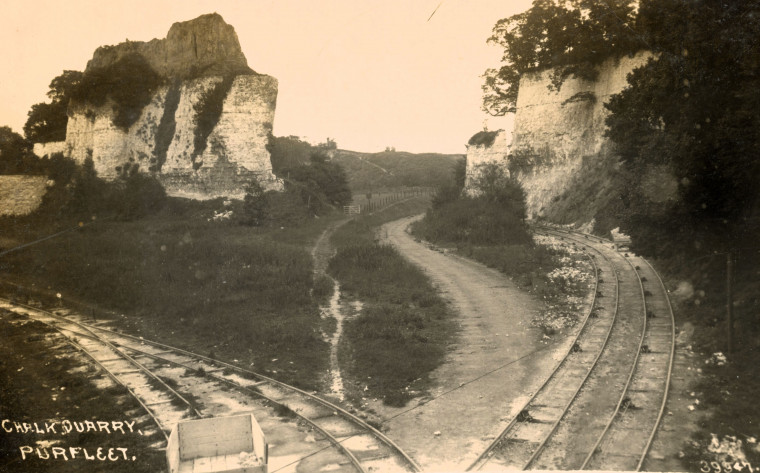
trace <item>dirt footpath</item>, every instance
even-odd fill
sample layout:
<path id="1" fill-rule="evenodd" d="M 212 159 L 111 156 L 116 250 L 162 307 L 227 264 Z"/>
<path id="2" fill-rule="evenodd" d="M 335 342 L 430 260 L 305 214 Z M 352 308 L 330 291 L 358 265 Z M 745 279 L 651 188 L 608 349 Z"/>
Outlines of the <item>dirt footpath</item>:
<path id="1" fill-rule="evenodd" d="M 529 325 L 532 317 L 542 305 L 529 294 L 520 290 L 504 275 L 473 261 L 432 250 L 414 240 L 405 230 L 417 216 L 390 222 L 380 229 L 380 238 L 394 245 L 407 259 L 425 270 L 442 293 L 458 312 L 460 331 L 442 366 L 432 373 L 432 398 L 422 398 L 418 407 L 414 400 L 405 408 L 397 409 L 376 405 L 372 406 L 387 420 L 388 435 L 426 470 L 463 470 L 472 463 L 517 412 L 527 398 L 549 374 L 560 358 L 554 354 L 567 349 L 566 343 L 546 342 L 540 330 Z"/>

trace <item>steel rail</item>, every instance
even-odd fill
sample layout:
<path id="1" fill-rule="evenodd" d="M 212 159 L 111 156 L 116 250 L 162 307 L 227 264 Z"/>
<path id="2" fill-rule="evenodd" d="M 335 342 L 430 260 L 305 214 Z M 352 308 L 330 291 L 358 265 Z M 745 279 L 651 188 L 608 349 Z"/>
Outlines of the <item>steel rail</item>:
<path id="1" fill-rule="evenodd" d="M 209 372 L 205 372 L 203 376 L 217 381 L 231 385 L 251 395 L 262 398 L 274 404 L 287 408 L 300 419 L 307 423 L 322 434 L 335 446 L 344 454 L 347 456 L 358 470 L 363 473 L 367 473 L 367 471 L 353 453 L 345 447 L 340 440 L 308 418 L 302 415 L 294 409 L 290 409 L 287 405 L 252 388 L 241 384 L 233 380 Z M 126 349 L 138 354 L 138 356 L 146 356 L 170 364 L 180 367 L 192 370 L 193 367 L 174 360 L 173 360 L 129 346 L 121 345 Z"/>
<path id="2" fill-rule="evenodd" d="M 76 341 L 62 333 L 61 329 L 50 323 L 37 319 L 33 319 L 48 326 L 57 331 L 68 343 L 87 356 L 98 366 L 105 371 L 108 376 L 115 382 L 127 390 L 130 394 L 140 405 L 153 420 L 167 442 L 169 436 L 154 413 L 148 407 L 136 394 L 133 390 L 118 378 L 111 370 L 106 367 L 84 347 Z M 18 313 L 2 309 L 7 312 L 17 314 Z M 26 318 L 33 318 L 27 315 Z M 28 308 L 28 306 L 23 307 Z"/>
<path id="3" fill-rule="evenodd" d="M 642 260 L 651 270 L 657 278 L 667 305 L 670 318 L 671 334 L 671 338 L 669 358 L 664 390 L 663 397 L 658 414 L 646 444 L 637 464 L 636 471 L 640 471 L 651 447 L 664 414 L 666 406 L 670 388 L 675 351 L 675 318 L 671 302 L 668 296 L 668 292 L 661 277 L 648 260 L 639 256 L 638 258 Z M 578 232 L 589 238 L 593 238 L 603 243 L 607 241 L 595 236 L 582 232 Z"/>
<path id="4" fill-rule="evenodd" d="M 636 470 L 640 471 L 647 456 L 664 414 L 668 397 L 674 360 L 675 348 L 675 322 L 674 314 L 670 300 L 667 294 L 667 290 L 660 276 L 650 263 L 645 258 L 640 258 L 647 264 L 657 277 L 659 283 L 663 291 L 666 300 L 671 322 L 671 349 L 669 357 L 668 370 L 665 383 L 665 388 L 663 398 L 657 418 L 644 450 L 637 465 Z"/>
<path id="5" fill-rule="evenodd" d="M 376 437 L 399 454 L 409 465 L 413 470 L 418 472 L 422 470 L 420 466 L 407 454 L 390 439 L 381 432 L 360 418 L 355 416 L 339 406 L 332 403 L 316 395 L 303 390 L 262 374 L 219 360 L 159 342 L 144 339 L 128 334 L 114 331 L 101 327 L 93 326 L 91 327 L 97 330 L 111 333 L 117 336 L 121 336 L 170 350 L 238 371 L 238 372 L 247 374 L 269 382 L 285 389 L 299 393 L 324 406 L 339 412 L 348 420 L 357 424 L 369 431 Z"/>
<path id="6" fill-rule="evenodd" d="M 10 304 L 14 304 L 29 310 L 41 312 L 46 316 L 77 326 L 91 333 L 95 340 L 105 345 L 117 355 L 131 363 L 141 371 L 161 385 L 174 396 L 186 404 L 193 414 L 199 418 L 204 417 L 188 400 L 147 368 L 122 351 L 117 347 L 107 340 L 95 334 L 87 325 L 56 314 L 47 310 L 26 305 L 21 303 L 9 301 L 1 297 L 0 300 Z M 64 328 L 61 330 L 69 330 Z"/>
<path id="7" fill-rule="evenodd" d="M 113 373 L 83 347 L 61 332 L 65 331 L 87 337 L 111 347 L 113 343 L 94 334 L 90 328 L 99 329 L 97 327 L 63 318 L 65 322 L 82 327 L 92 335 L 81 334 L 70 329 L 57 326 L 39 319 L 34 319 L 59 331 L 69 342 L 74 344 L 89 356 L 115 380 L 130 391 L 131 393 L 156 422 L 167 440 L 168 436 L 157 418 L 132 390 L 119 380 L 117 376 Z M 361 473 L 368 473 L 357 458 L 336 438 L 309 419 L 295 411 L 291 410 L 295 415 L 313 427 L 322 434 L 346 456 Z M 262 398 L 274 404 L 287 407 L 283 404 L 263 394 L 233 381 L 207 372 L 204 376 L 212 379 L 230 384 L 248 393 Z M 154 359 L 188 369 L 193 369 L 190 366 L 131 347 L 124 345 L 120 345 L 124 348 L 140 355 L 148 356 Z M 134 364 L 168 387 L 162 380 L 149 369 L 118 349 L 117 354 L 122 356 L 122 358 Z M 21 304 L 17 304 L 25 308 L 44 312 L 46 316 L 58 319 L 62 317 L 45 310 Z M 145 342 L 135 337 L 135 341 Z M 192 409 L 199 415 L 198 410 Z M 177 392 L 170 388 L 171 392 Z"/>
<path id="8" fill-rule="evenodd" d="M 586 327 L 591 315 L 595 308 L 597 300 L 599 282 L 598 271 L 598 267 L 591 257 L 586 253 L 594 268 L 595 280 L 594 296 L 589 310 L 584 319 L 583 325 L 577 334 L 566 354 L 557 364 L 554 369 L 547 378 L 531 397 L 520 407 L 520 412 L 531 404 L 554 377 L 559 370 L 572 353 L 572 348 L 578 340 Z M 491 453 L 504 439 L 517 423 L 517 417 L 515 416 L 494 440 L 476 459 L 465 471 L 481 470 L 484 465 L 488 463 L 488 458 Z M 601 353 L 606 345 L 617 311 L 617 307 L 613 315 L 613 321 L 600 351 Z M 539 447 L 542 449 L 547 438 L 552 435 L 555 429 L 554 428 Z M 573 395 L 573 400 L 580 389 Z M 531 458 L 529 464 L 535 459 Z"/>
<path id="9" fill-rule="evenodd" d="M 420 466 L 407 454 L 391 440 L 381 432 L 358 417 L 353 415 L 344 409 L 311 393 L 256 372 L 251 371 L 223 361 L 215 359 L 183 349 L 159 342 L 148 340 L 132 335 L 80 322 L 74 322 L 67 318 L 63 319 L 87 328 L 112 334 L 118 337 L 122 337 L 169 350 L 195 358 L 253 376 L 290 391 L 296 392 L 328 408 L 341 413 L 343 417 L 366 430 L 397 453 L 415 472 L 421 471 Z M 0 297 L 0 300 L 7 300 Z"/>
<path id="10" fill-rule="evenodd" d="M 527 470 L 530 466 L 538 457 L 543 450 L 547 442 L 554 433 L 574 402 L 577 398 L 581 390 L 586 384 L 598 362 L 608 343 L 619 312 L 620 288 L 618 273 L 614 271 L 614 266 L 610 260 L 602 253 L 593 247 L 588 246 L 609 262 L 613 269 L 615 277 L 615 286 L 616 290 L 615 301 L 615 306 L 612 319 L 603 343 L 592 364 L 581 383 L 576 390 L 570 400 L 564 408 L 562 413 L 553 425 L 548 435 L 546 436 L 537 449 L 522 469 Z M 595 301 L 596 299 L 596 290 L 598 290 L 598 275 L 597 277 L 597 284 L 595 290 Z M 595 261 L 594 265 L 596 269 Z"/>
<path id="11" fill-rule="evenodd" d="M 636 372 L 641 353 L 641 349 L 649 326 L 647 319 L 647 305 L 645 292 L 641 278 L 637 270 L 628 257 L 623 256 L 623 258 L 636 275 L 643 303 L 643 325 L 638 347 L 631 366 L 631 369 L 614 412 L 608 421 L 605 427 L 599 435 L 596 442 L 588 454 L 579 468 L 579 470 L 584 470 L 593 457 L 598 453 L 598 449 L 601 443 L 604 439 L 618 416 L 627 394 L 632 380 Z M 560 232 L 570 234 L 570 232 L 560 230 Z M 570 236 L 575 242 L 579 240 Z"/>

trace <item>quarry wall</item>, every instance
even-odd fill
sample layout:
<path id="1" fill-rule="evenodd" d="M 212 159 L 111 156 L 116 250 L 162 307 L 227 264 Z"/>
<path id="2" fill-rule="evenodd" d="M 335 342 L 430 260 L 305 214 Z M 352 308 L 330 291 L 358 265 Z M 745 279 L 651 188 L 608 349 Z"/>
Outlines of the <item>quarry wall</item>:
<path id="1" fill-rule="evenodd" d="M 551 70 L 523 76 L 520 83 L 511 152 L 523 160 L 522 166 L 516 176 L 526 191 L 528 216 L 542 216 L 549 205 L 566 190 L 572 180 L 581 168 L 584 156 L 596 159 L 610 159 L 612 151 L 611 144 L 604 136 L 607 111 L 604 106 L 611 96 L 621 91 L 627 86 L 626 77 L 634 68 L 644 65 L 652 55 L 648 52 L 640 52 L 631 57 L 625 56 L 619 59 L 609 59 L 600 65 L 597 80 L 591 81 L 571 77 L 566 80 L 558 92 L 549 90 Z"/>
<path id="2" fill-rule="evenodd" d="M 220 197 L 243 197 L 246 182 L 254 179 L 268 189 L 281 189 L 281 184 L 272 173 L 270 154 L 266 147 L 273 124 L 277 93 L 277 81 L 269 75 L 236 75 L 224 101 L 218 122 L 207 138 L 207 146 L 201 154 L 194 156 L 195 122 L 195 107 L 204 93 L 222 81 L 223 77 L 206 77 L 181 82 L 178 101 L 174 107 L 167 107 L 167 98 L 172 86 L 162 86 L 154 94 L 149 104 L 144 107 L 138 120 L 126 131 L 112 125 L 113 107 L 108 102 L 98 108 L 85 103 L 70 103 L 66 140 L 66 154 L 79 162 L 92 157 L 97 174 L 106 179 L 116 179 L 121 167 L 130 162 L 138 164 L 143 171 L 153 170 L 170 195 L 200 199 Z M 167 112 L 174 124 L 174 129 L 164 156 L 159 155 L 158 144 L 159 125 Z"/>
<path id="3" fill-rule="evenodd" d="M 161 181 L 169 195 L 200 199 L 222 197 L 244 197 L 246 185 L 255 180 L 268 190 L 281 190 L 283 185 L 272 173 L 270 154 L 266 148 L 273 126 L 279 82 L 273 77 L 257 73 L 250 69 L 242 52 L 234 29 L 217 14 L 208 14 L 190 21 L 173 24 L 165 39 L 155 39 L 148 42 L 127 41 L 118 45 L 99 47 L 89 62 L 86 71 L 101 70 L 129 55 L 139 54 L 163 80 L 141 111 L 138 119 L 126 130 L 112 124 L 118 109 L 110 97 L 99 106 L 83 100 L 70 102 L 64 154 L 81 163 L 90 157 L 100 178 L 115 180 L 126 165 L 139 165 L 140 172 L 150 172 Z M 226 93 L 223 97 L 217 122 L 205 135 L 205 148 L 197 147 L 198 114 L 210 92 L 224 82 Z M 48 148 L 36 148 L 37 154 L 49 152 Z"/>

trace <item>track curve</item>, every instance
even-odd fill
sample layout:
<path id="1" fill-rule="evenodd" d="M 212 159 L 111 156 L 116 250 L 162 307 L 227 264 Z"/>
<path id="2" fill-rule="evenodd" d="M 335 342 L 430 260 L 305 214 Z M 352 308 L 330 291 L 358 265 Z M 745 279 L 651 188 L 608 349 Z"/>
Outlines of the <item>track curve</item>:
<path id="1" fill-rule="evenodd" d="M 147 361 L 141 363 L 136 360 L 152 360 L 159 365 L 175 367 L 219 383 L 224 383 L 249 396 L 259 398 L 273 405 L 281 414 L 294 417 L 326 438 L 334 448 L 350 461 L 355 471 L 392 471 L 409 472 L 420 471 L 415 462 L 382 433 L 362 420 L 339 407 L 315 395 L 260 374 L 217 360 L 182 349 L 85 323 L 81 317 L 70 314 L 64 317 L 42 309 L 26 306 L 0 298 L 0 306 L 24 315 L 40 320 L 54 320 L 58 330 L 61 325 L 70 324 L 69 328 L 61 329 L 71 336 L 92 337 L 116 347 L 125 359 L 132 359 L 136 364 L 147 365 Z M 276 471 L 299 463 L 302 458 L 296 458 L 292 463 L 280 466 Z"/>

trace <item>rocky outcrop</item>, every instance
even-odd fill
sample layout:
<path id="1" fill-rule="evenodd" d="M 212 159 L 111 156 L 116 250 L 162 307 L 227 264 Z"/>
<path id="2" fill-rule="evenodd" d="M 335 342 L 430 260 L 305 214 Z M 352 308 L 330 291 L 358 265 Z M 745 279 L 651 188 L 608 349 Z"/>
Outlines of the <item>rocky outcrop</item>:
<path id="1" fill-rule="evenodd" d="M 558 92 L 549 90 L 551 70 L 522 77 L 520 81 L 510 163 L 510 168 L 519 169 L 516 175 L 526 191 L 529 217 L 543 215 L 552 202 L 560 197 L 580 171 L 584 158 L 604 160 L 613 158 L 611 144 L 605 136 L 605 118 L 609 115 L 603 104 L 613 95 L 627 87 L 626 77 L 633 69 L 646 63 L 651 56 L 649 52 L 641 52 L 631 57 L 626 56 L 619 59 L 609 59 L 599 66 L 598 80 L 589 81 L 572 77 L 567 79 Z"/>
<path id="2" fill-rule="evenodd" d="M 105 67 L 132 53 L 136 53 L 143 57 L 158 74 L 167 77 L 175 77 L 183 79 L 215 76 L 245 74 L 252 72 L 242 51 L 234 28 L 225 22 L 220 15 L 214 13 L 204 15 L 189 21 L 173 23 L 165 39 L 154 39 L 148 42 L 136 41 L 129 41 L 113 46 L 102 46 L 96 50 L 92 59 L 88 62 L 87 71 Z"/>
<path id="3" fill-rule="evenodd" d="M 272 173 L 270 154 L 266 148 L 273 125 L 277 94 L 277 80 L 269 76 L 255 73 L 248 68 L 233 28 L 225 23 L 218 14 L 212 14 L 190 21 L 173 25 L 166 39 L 147 42 L 128 42 L 116 46 L 99 48 L 88 65 L 88 70 L 103 68 L 125 56 L 137 52 L 163 77 L 165 83 L 156 89 L 135 122 L 126 130 L 113 124 L 116 108 L 110 98 L 98 106 L 83 101 L 70 103 L 65 148 L 65 153 L 80 163 L 91 157 L 99 176 L 114 180 L 126 163 L 137 163 L 141 171 L 154 173 L 164 185 L 169 195 L 203 199 L 223 196 L 242 197 L 247 184 L 256 179 L 265 189 L 281 189 L 281 184 Z M 199 110 L 209 98 L 209 93 L 223 83 L 225 87 L 220 97 L 216 124 L 198 139 Z"/>
<path id="4" fill-rule="evenodd" d="M 473 136 L 467 146 L 465 192 L 470 195 L 474 194 L 472 186 L 473 180 L 478 175 L 478 168 L 484 164 L 491 163 L 500 164 L 506 166 L 506 161 L 509 150 L 507 138 L 507 133 L 503 130 L 488 132 L 480 132 Z"/>
<path id="5" fill-rule="evenodd" d="M 18 216 L 30 214 L 39 207 L 47 190 L 48 184 L 48 178 L 44 176 L 6 175 L 0 175 L 0 216 Z"/>

